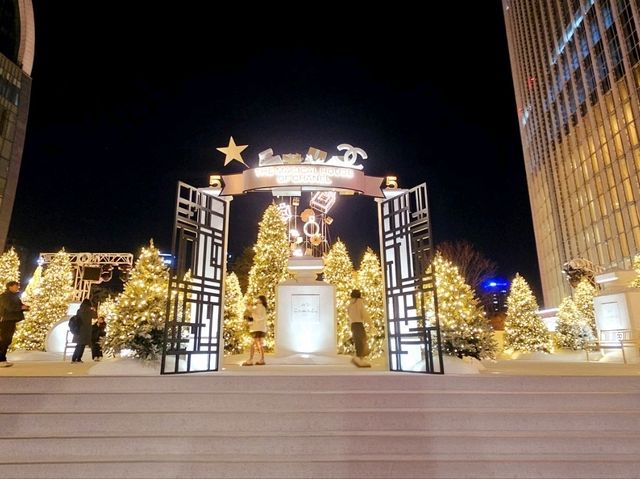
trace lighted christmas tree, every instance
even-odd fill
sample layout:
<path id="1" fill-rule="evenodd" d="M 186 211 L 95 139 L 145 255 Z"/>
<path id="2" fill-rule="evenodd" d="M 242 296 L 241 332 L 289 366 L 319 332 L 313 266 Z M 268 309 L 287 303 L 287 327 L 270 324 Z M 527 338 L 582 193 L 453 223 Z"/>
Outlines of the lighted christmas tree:
<path id="1" fill-rule="evenodd" d="M 347 312 L 351 291 L 356 288 L 355 274 L 352 262 L 350 258 L 346 246 L 339 238 L 324 258 L 324 280 L 329 283 L 335 286 L 336 290 L 337 331 L 337 350 L 339 354 L 355 354 L 355 348 L 351 340 L 352 336 Z"/>
<path id="2" fill-rule="evenodd" d="M 108 332 L 110 327 L 110 323 L 114 320 L 115 316 L 115 310 L 117 302 L 117 297 L 107 296 L 103 301 L 98 304 L 97 312 L 98 316 L 105 318 L 106 326 L 105 332 Z M 105 338 L 100 338 L 103 345 Z"/>
<path id="3" fill-rule="evenodd" d="M 114 312 L 114 316 L 109 322 L 107 334 L 103 347 L 106 352 L 117 354 L 123 349 L 131 350 L 134 356 L 144 359 L 156 359 L 161 353 L 163 344 L 164 324 L 166 315 L 168 284 L 169 275 L 168 270 L 152 240 L 149 247 L 143 249 L 132 270 L 128 281 L 125 285 L 122 294 L 118 297 Z"/>
<path id="4" fill-rule="evenodd" d="M 69 256 L 64 249 L 54 255 L 50 263 L 45 267 L 39 287 L 31 293 L 28 305 L 32 308 L 25 315 L 25 320 L 18 323 L 13 343 L 13 349 L 34 350 L 45 351 L 45 341 L 47 333 L 56 322 L 66 317 L 67 311 L 73 297 L 73 278 L 72 267 Z"/>
<path id="5" fill-rule="evenodd" d="M 494 357 L 496 346 L 491 325 L 486 318 L 484 310 L 471 287 L 467 284 L 455 265 L 438 253 L 434 260 L 436 276 L 436 287 L 438 306 L 438 312 L 444 353 L 462 358 L 466 356 L 482 359 Z M 433 308 L 433 302 L 429 302 L 427 309 L 427 316 L 431 316 Z"/>
<path id="6" fill-rule="evenodd" d="M 555 340 L 557 348 L 568 348 L 574 350 L 583 349 L 589 341 L 595 339 L 589 325 L 581 315 L 572 298 L 564 298 L 559 307 L 558 318 L 555 335 Z"/>
<path id="7" fill-rule="evenodd" d="M 224 309 L 224 320 L 223 335 L 225 355 L 241 354 L 250 343 L 250 339 L 247 322 L 243 316 L 245 307 L 242 293 L 237 275 L 234 273 L 227 273 L 225 280 Z"/>
<path id="8" fill-rule="evenodd" d="M 23 288 L 22 301 L 25 303 L 30 304 L 35 292 L 40 286 L 42 279 L 42 274 L 43 268 L 39 265 L 34 272 L 32 277 L 25 288 Z"/>
<path id="9" fill-rule="evenodd" d="M 588 279 L 582 278 L 576 287 L 574 293 L 574 301 L 582 321 L 587 324 L 590 329 L 591 336 L 595 338 L 596 331 L 596 327 L 594 303 L 594 297 L 597 291 Z"/>
<path id="10" fill-rule="evenodd" d="M 537 313 L 539 309 L 535 298 L 527 282 L 517 273 L 512 282 L 507 300 L 507 310 L 505 323 L 504 348 L 522 352 L 549 352 L 549 340 L 547 328 Z"/>
<path id="11" fill-rule="evenodd" d="M 266 297 L 268 306 L 267 321 L 267 336 L 264 343 L 267 351 L 274 350 L 276 286 L 287 276 L 287 263 L 290 252 L 287 227 L 287 223 L 276 205 L 271 204 L 265 211 L 261 220 L 256 243 L 254 247 L 255 255 L 249 274 L 248 286 L 244 301 L 246 305 L 251 305 L 261 294 Z"/>
<path id="12" fill-rule="evenodd" d="M 20 272 L 19 274 L 20 262 L 18 256 L 13 247 L 7 251 L 0 255 L 0 287 L 4 292 L 6 284 L 10 281 L 20 281 Z"/>
<path id="13" fill-rule="evenodd" d="M 193 295 L 189 292 L 193 285 L 191 284 L 192 278 L 191 269 L 189 269 L 183 274 L 182 281 L 172 286 L 170 308 L 169 317 L 174 318 L 179 322 L 191 322 L 192 303 L 188 300 L 193 299 Z M 182 326 L 183 336 L 191 333 L 191 326 Z M 177 305 L 178 311 L 174 314 L 173 308 Z"/>
<path id="14" fill-rule="evenodd" d="M 370 351 L 370 358 L 375 358 L 383 356 L 384 352 L 385 332 L 384 307 L 384 289 L 381 266 L 377 256 L 371 248 L 367 248 L 363 257 L 357 274 L 358 282 L 358 288 L 361 292 L 368 312 L 370 317 L 370 325 L 367 329 L 368 341 Z"/>
<path id="15" fill-rule="evenodd" d="M 116 314 L 116 310 L 117 298 L 109 296 L 103 301 L 98 305 L 98 316 L 104 317 L 108 327 L 110 321 L 114 319 Z"/>

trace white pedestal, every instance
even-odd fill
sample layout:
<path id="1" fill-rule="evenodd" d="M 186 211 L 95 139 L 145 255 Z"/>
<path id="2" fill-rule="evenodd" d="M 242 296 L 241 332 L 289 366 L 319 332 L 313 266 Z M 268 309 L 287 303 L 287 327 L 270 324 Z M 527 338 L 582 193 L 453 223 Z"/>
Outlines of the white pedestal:
<path id="1" fill-rule="evenodd" d="M 336 356 L 336 316 L 335 290 L 334 286 L 321 281 L 299 282 L 295 280 L 288 280 L 278 285 L 277 293 L 278 317 L 275 334 L 276 350 L 277 355 L 292 354 L 317 354 L 331 356 Z"/>

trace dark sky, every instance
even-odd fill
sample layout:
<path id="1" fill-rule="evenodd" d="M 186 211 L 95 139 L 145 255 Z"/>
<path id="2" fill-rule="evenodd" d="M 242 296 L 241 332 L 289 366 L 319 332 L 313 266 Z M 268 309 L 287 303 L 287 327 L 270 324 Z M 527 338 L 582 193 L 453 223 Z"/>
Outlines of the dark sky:
<path id="1" fill-rule="evenodd" d="M 35 0 L 36 47 L 30 115 L 10 239 L 33 254 L 65 247 L 70 251 L 136 251 L 152 237 L 163 251 L 169 251 L 177 180 L 204 187 L 210 172 L 234 173 L 242 170 L 241 165 L 223 167 L 224 156 L 215 150 L 233 135 L 238 144 L 249 144 L 243 155 L 248 165 L 257 166 L 257 153 L 271 147 L 276 153 L 305 152 L 310 145 L 334 153 L 338 144 L 347 143 L 366 149 L 365 173 L 374 176 L 397 175 L 402 187 L 427 182 L 435 242 L 466 239 L 497 263 L 504 276 L 520 271 L 539 291 L 539 279 L 504 26 L 500 2 L 428 2 L 429 14 L 375 10 L 360 14 L 343 11 L 343 6 L 308 4 L 300 11 L 242 5 L 236 10 L 215 10 L 216 2 L 132 2 L 78 2 Z M 378 246 L 375 204 L 370 198 L 339 198 L 331 233 L 344 239 L 356 264 L 365 245 Z M 232 201 L 230 252 L 237 253 L 256 240 L 257 222 L 270 197 L 255 193 Z"/>

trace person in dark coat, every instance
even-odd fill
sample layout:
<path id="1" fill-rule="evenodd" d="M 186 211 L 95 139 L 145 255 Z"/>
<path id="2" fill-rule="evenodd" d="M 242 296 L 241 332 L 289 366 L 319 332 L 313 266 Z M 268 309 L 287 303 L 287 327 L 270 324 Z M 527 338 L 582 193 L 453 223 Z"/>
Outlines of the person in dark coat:
<path id="1" fill-rule="evenodd" d="M 96 322 L 92 327 L 91 341 L 92 353 L 92 359 L 95 361 L 99 361 L 103 357 L 101 341 L 102 337 L 106 336 L 106 324 L 104 316 L 99 316 L 96 321 Z"/>
<path id="2" fill-rule="evenodd" d="M 92 326 L 92 320 L 97 317 L 97 313 L 90 300 L 88 299 L 84 299 L 81 304 L 76 315 L 80 318 L 79 331 L 73 336 L 73 340 L 76 344 L 74 352 L 72 356 L 72 362 L 82 363 L 82 356 L 84 352 L 85 346 L 91 344 Z"/>
<path id="3" fill-rule="evenodd" d="M 24 311 L 29 311 L 29 306 L 22 303 L 19 294 L 20 284 L 16 281 L 11 281 L 6 284 L 6 290 L 0 296 L 0 367 L 11 367 L 13 364 L 7 361 L 6 354 L 11 343 L 15 332 L 17 322 L 24 320 Z"/>

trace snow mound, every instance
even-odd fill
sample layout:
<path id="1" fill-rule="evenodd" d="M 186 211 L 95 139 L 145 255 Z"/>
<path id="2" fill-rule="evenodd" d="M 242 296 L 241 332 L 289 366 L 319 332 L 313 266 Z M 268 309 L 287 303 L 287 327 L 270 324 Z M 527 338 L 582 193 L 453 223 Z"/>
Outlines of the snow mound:
<path id="1" fill-rule="evenodd" d="M 454 356 L 444 355 L 443 359 L 444 365 L 444 370 L 445 374 L 480 374 L 481 371 L 486 369 L 484 365 L 481 362 L 474 358 L 470 357 L 459 358 Z M 424 360 L 417 363 L 412 369 L 414 371 L 424 371 L 425 367 L 425 362 Z M 438 362 L 437 358 L 434 358 L 436 366 L 438 370 Z"/>
<path id="2" fill-rule="evenodd" d="M 527 353 L 515 352 L 511 355 L 511 359 L 518 360 L 522 360 L 545 361 L 557 361 L 558 359 L 553 357 L 555 356 L 551 354 L 543 352 L 533 352 Z"/>
<path id="3" fill-rule="evenodd" d="M 160 360 L 148 361 L 132 358 L 115 358 L 102 361 L 97 363 L 88 370 L 88 375 L 105 376 L 156 376 L 160 375 Z"/>

